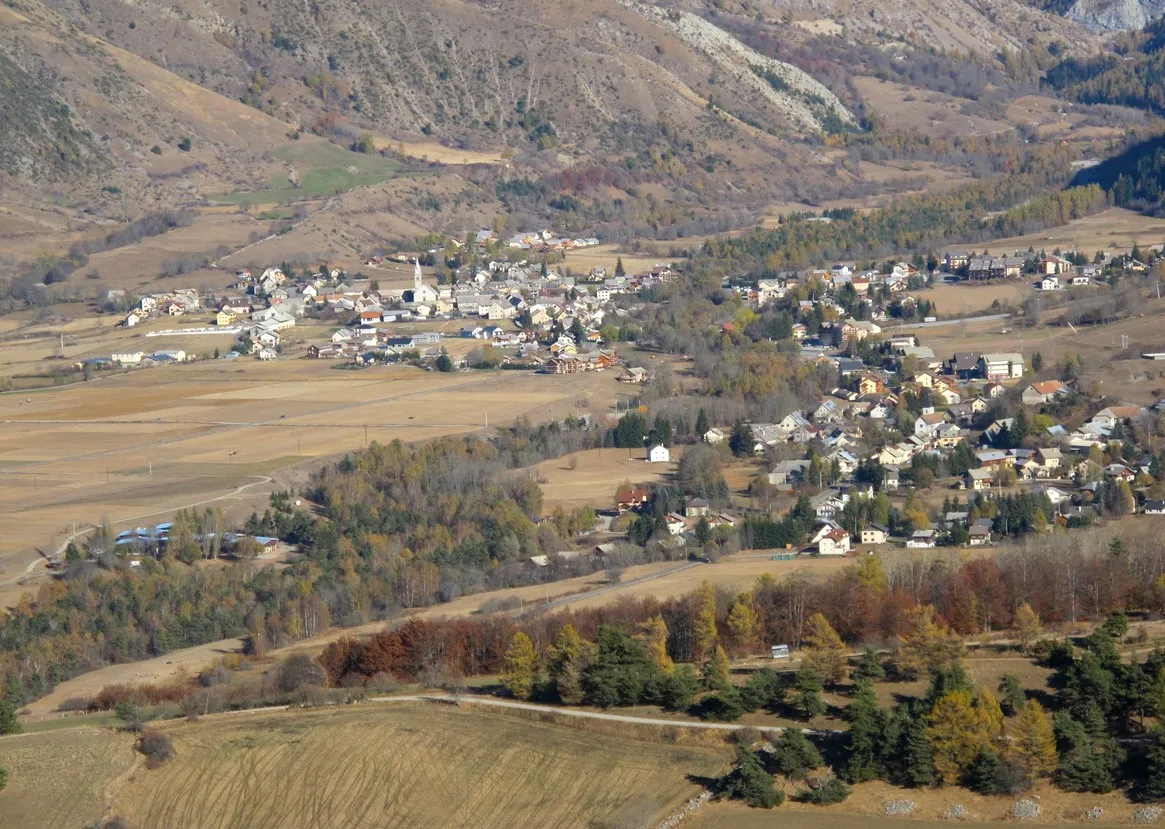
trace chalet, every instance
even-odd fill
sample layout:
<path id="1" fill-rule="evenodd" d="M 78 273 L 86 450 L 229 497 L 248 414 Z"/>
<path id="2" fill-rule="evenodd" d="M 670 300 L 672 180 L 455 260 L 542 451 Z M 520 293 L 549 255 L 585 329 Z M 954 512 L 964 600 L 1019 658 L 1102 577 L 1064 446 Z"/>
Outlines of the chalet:
<path id="1" fill-rule="evenodd" d="M 1124 423 L 1140 415 L 1142 411 L 1138 406 L 1116 406 L 1103 409 L 1091 418 L 1090 423 L 1095 424 L 1110 430 L 1119 422 Z"/>
<path id="2" fill-rule="evenodd" d="M 858 381 L 858 391 L 860 395 L 879 394 L 885 390 L 885 385 L 882 379 L 874 374 L 867 373 L 862 375 Z"/>
<path id="3" fill-rule="evenodd" d="M 817 552 L 819 556 L 843 556 L 849 553 L 851 548 L 851 538 L 848 532 L 840 528 L 835 528 L 826 533 L 818 542 L 818 548 Z"/>
<path id="4" fill-rule="evenodd" d="M 872 525 L 861 530 L 861 544 L 883 544 L 887 542 L 889 534 L 887 529 L 878 525 Z"/>
<path id="5" fill-rule="evenodd" d="M 1041 405 L 1049 402 L 1059 395 L 1065 393 L 1067 389 L 1064 383 L 1058 380 L 1050 380 L 1031 384 L 1022 394 L 1021 399 L 1025 405 Z"/>
<path id="6" fill-rule="evenodd" d="M 572 355 L 568 354 L 554 357 L 546 361 L 543 368 L 545 373 L 552 374 L 570 374 L 581 373 L 589 369 L 589 364 Z"/>
<path id="7" fill-rule="evenodd" d="M 990 543 L 993 523 L 991 519 L 979 519 L 968 529 L 970 546 L 983 546 Z"/>
<path id="8" fill-rule="evenodd" d="M 640 384 L 645 383 L 648 379 L 648 373 L 646 369 L 639 367 L 632 367 L 627 369 L 616 379 L 620 382 L 635 384 Z"/>
<path id="9" fill-rule="evenodd" d="M 706 499 L 696 498 L 687 502 L 684 513 L 686 518 L 697 518 L 709 516 L 710 511 L 710 504 Z"/>
<path id="10" fill-rule="evenodd" d="M 936 532 L 930 528 L 923 530 L 916 530 L 906 542 L 906 547 L 911 548 L 934 548 L 936 545 Z"/>
<path id="11" fill-rule="evenodd" d="M 704 442 L 711 445 L 715 445 L 720 443 L 727 439 L 728 436 L 720 429 L 714 427 L 711 428 L 703 434 L 702 438 Z"/>
<path id="12" fill-rule="evenodd" d="M 646 505 L 651 495 L 648 490 L 640 488 L 621 488 L 616 494 L 616 507 L 620 513 L 639 508 Z"/>
<path id="13" fill-rule="evenodd" d="M 945 367 L 948 373 L 959 379 L 966 380 L 978 376 L 981 355 L 974 352 L 960 352 L 954 354 Z"/>
<path id="14" fill-rule="evenodd" d="M 993 470 L 987 468 L 969 469 L 965 476 L 966 487 L 975 491 L 989 490 L 993 486 L 995 473 Z"/>
<path id="15" fill-rule="evenodd" d="M 1136 473 L 1131 469 L 1123 464 L 1113 463 L 1104 467 L 1104 473 L 1106 478 L 1131 482 L 1135 479 Z"/>
<path id="16" fill-rule="evenodd" d="M 1144 504 L 1143 513 L 1147 515 L 1165 515 L 1165 500 L 1147 500 Z"/>

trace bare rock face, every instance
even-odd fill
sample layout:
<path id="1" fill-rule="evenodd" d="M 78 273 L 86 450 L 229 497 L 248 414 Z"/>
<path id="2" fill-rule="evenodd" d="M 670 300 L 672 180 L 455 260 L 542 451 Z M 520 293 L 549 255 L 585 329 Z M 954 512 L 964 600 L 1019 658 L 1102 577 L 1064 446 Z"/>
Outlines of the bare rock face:
<path id="1" fill-rule="evenodd" d="M 1095 32 L 1142 28 L 1152 20 L 1165 12 L 1165 0 L 1076 0 L 1066 14 L 1068 18 Z"/>

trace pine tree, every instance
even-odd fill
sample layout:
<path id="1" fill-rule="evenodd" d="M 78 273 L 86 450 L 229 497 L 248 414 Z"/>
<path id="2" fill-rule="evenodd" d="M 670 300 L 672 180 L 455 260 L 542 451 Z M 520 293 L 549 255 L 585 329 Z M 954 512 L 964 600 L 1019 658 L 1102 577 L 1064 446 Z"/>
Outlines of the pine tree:
<path id="1" fill-rule="evenodd" d="M 731 684 L 729 680 L 729 660 L 723 648 L 717 644 L 703 666 L 703 676 L 705 687 L 714 690 L 727 690 L 731 688 Z"/>
<path id="2" fill-rule="evenodd" d="M 745 746 L 738 746 L 736 767 L 723 779 L 720 788 L 720 796 L 742 800 L 751 807 L 769 809 L 780 805 L 784 799 L 784 793 L 776 790 L 772 775 L 767 772 L 759 756 Z"/>
<path id="3" fill-rule="evenodd" d="M 621 257 L 618 257 L 617 260 L 614 275 L 617 277 L 624 277 L 626 273 Z"/>
<path id="4" fill-rule="evenodd" d="M 594 647 L 592 643 L 583 640 L 572 624 L 566 624 L 560 629 L 555 641 L 548 650 L 547 657 L 550 680 L 560 700 L 566 704 L 579 704 L 584 696 L 583 683 L 583 674 L 594 655 Z"/>
<path id="5" fill-rule="evenodd" d="M 502 677 L 502 684 L 516 699 L 529 699 L 533 692 L 537 661 L 537 655 L 531 639 L 525 633 L 519 632 L 514 635 L 505 654 L 505 664 Z"/>
<path id="6" fill-rule="evenodd" d="M 822 692 L 824 687 L 820 675 L 810 666 L 803 663 L 796 676 L 795 691 L 792 701 L 793 706 L 804 720 L 810 720 L 825 713 L 827 708 Z"/>
<path id="7" fill-rule="evenodd" d="M 714 589 L 709 581 L 704 581 L 701 585 L 697 598 L 697 606 L 693 621 L 693 661 L 700 662 L 713 652 L 716 645 L 718 632 L 716 622 L 716 598 Z"/>
<path id="8" fill-rule="evenodd" d="M 885 678 L 886 672 L 880 661 L 877 652 L 873 649 L 868 647 L 863 650 L 853 674 L 854 681 L 863 681 L 874 682 Z"/>
<path id="9" fill-rule="evenodd" d="M 841 769 L 841 775 L 848 783 L 857 783 L 875 779 L 883 774 L 878 748 L 885 730 L 886 720 L 883 712 L 878 707 L 872 684 L 861 680 L 856 687 L 852 701 L 842 714 L 849 725 L 846 737 L 845 760 Z"/>
<path id="10" fill-rule="evenodd" d="M 1019 606 L 1016 611 L 1013 624 L 1016 636 L 1022 652 L 1027 653 L 1032 644 L 1042 635 L 1042 626 L 1040 618 L 1029 603 L 1025 602 Z"/>
<path id="11" fill-rule="evenodd" d="M 779 739 L 773 742 L 771 754 L 776 770 L 791 781 L 804 778 L 808 772 L 822 765 L 824 761 L 820 752 L 800 729 L 791 728 L 785 730 Z"/>
<path id="12" fill-rule="evenodd" d="M 1055 728 L 1060 758 L 1054 777 L 1055 784 L 1066 791 L 1104 793 L 1114 790 L 1116 783 L 1116 773 L 1124 757 L 1124 753 L 1108 733 L 1102 712 L 1094 703 L 1085 707 L 1081 721 L 1074 718 L 1066 711 L 1058 712 L 1055 718 Z"/>
<path id="13" fill-rule="evenodd" d="M 1015 716 L 1024 706 L 1026 702 L 1026 694 L 1017 676 L 1013 673 L 1006 673 L 1001 679 L 998 690 L 1002 698 L 1001 707 L 1008 716 Z"/>
<path id="14" fill-rule="evenodd" d="M 1033 779 L 1050 775 L 1056 770 L 1058 757 L 1052 719 L 1036 699 L 1024 704 L 1012 725 L 1009 750 L 1018 761 L 1026 774 Z"/>
<path id="15" fill-rule="evenodd" d="M 16 708 L 10 698 L 0 698 L 0 735 L 18 734 L 22 733 L 23 729 L 21 724 L 17 718 Z"/>
<path id="16" fill-rule="evenodd" d="M 1165 800 L 1165 727 L 1159 726 L 1153 731 L 1151 744 L 1146 756 L 1145 776 L 1137 790 L 1138 799 L 1153 801 L 1160 801 Z"/>
<path id="17" fill-rule="evenodd" d="M 641 630 L 643 634 L 648 655 L 653 663 L 666 675 L 671 675 L 674 669 L 674 663 L 667 651 L 668 629 L 666 623 L 660 614 L 658 614 L 642 624 Z"/>
<path id="18" fill-rule="evenodd" d="M 931 786 L 937 779 L 937 773 L 934 764 L 932 747 L 927 736 L 925 719 L 921 717 L 913 717 L 908 724 L 902 738 L 900 782 L 909 787 Z"/>
<path id="19" fill-rule="evenodd" d="M 845 675 L 847 655 L 847 647 L 822 613 L 814 613 L 807 621 L 808 630 L 804 638 L 805 653 L 802 664 L 811 668 L 827 681 L 835 683 L 841 681 Z"/>

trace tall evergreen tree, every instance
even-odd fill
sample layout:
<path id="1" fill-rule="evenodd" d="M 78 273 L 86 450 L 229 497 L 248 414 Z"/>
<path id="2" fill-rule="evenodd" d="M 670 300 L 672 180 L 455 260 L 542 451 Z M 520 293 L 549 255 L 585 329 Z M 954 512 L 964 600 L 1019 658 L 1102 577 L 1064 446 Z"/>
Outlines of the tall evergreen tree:
<path id="1" fill-rule="evenodd" d="M 795 692 L 791 703 L 803 720 L 809 720 L 826 712 L 827 708 L 822 692 L 824 687 L 822 679 L 812 667 L 803 664 L 796 675 Z"/>
<path id="2" fill-rule="evenodd" d="M 882 776 L 884 772 L 880 759 L 879 746 L 886 728 L 886 716 L 879 708 L 873 686 L 867 681 L 858 681 L 852 701 L 842 714 L 849 725 L 846 736 L 845 759 L 841 768 L 841 776 L 849 783 L 864 782 Z"/>
<path id="3" fill-rule="evenodd" d="M 705 409 L 701 408 L 698 414 L 695 426 L 695 435 L 697 438 L 702 440 L 704 435 L 710 430 L 709 421 Z"/>
<path id="4" fill-rule="evenodd" d="M 1083 717 L 1078 720 L 1066 711 L 1058 712 L 1055 718 L 1055 728 L 1060 758 L 1054 777 L 1056 785 L 1067 791 L 1101 793 L 1112 791 L 1116 785 L 1116 773 L 1123 759 L 1123 752 L 1109 734 L 1100 708 L 1094 703 L 1083 708 Z"/>
<path id="5" fill-rule="evenodd" d="M 743 800 L 749 806 L 768 809 L 780 805 L 784 799 L 784 794 L 775 788 L 773 777 L 765 768 L 759 756 L 745 746 L 738 746 L 736 767 L 721 781 L 719 794 L 723 797 Z"/>

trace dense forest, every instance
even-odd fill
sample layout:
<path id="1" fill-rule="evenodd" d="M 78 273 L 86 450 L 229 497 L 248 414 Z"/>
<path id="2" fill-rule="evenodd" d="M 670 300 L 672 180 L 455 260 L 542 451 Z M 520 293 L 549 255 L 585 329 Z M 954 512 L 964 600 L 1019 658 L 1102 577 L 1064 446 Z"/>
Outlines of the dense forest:
<path id="1" fill-rule="evenodd" d="M 1109 52 L 1085 58 L 1069 57 L 1050 68 L 1045 77 L 1045 84 L 1062 97 L 1085 103 L 1114 104 L 1149 110 L 1159 115 L 1165 115 L 1165 19 L 1159 18 L 1148 23 L 1143 31 L 1120 33 Z"/>

